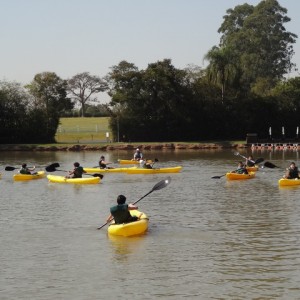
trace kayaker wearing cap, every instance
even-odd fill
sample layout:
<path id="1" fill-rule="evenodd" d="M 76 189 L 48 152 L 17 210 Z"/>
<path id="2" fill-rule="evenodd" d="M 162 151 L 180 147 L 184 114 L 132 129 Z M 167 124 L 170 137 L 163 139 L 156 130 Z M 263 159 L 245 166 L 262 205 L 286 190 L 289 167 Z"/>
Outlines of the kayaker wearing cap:
<path id="1" fill-rule="evenodd" d="M 23 163 L 21 168 L 19 172 L 21 174 L 32 174 L 31 171 L 32 173 L 35 169 L 35 165 L 33 168 L 28 168 L 26 163 Z"/>
<path id="2" fill-rule="evenodd" d="M 117 205 L 111 207 L 110 210 L 110 214 L 108 218 L 107 219 L 107 223 L 111 222 L 114 218 L 116 224 L 120 224 L 133 222 L 138 220 L 139 218 L 135 216 L 131 216 L 131 215 L 129 211 L 138 209 L 138 207 L 133 204 L 126 204 L 126 197 L 123 195 L 119 195 L 117 198 Z"/>
<path id="3" fill-rule="evenodd" d="M 82 178 L 83 173 L 87 173 L 86 172 L 83 168 L 78 162 L 75 162 L 74 165 L 74 169 L 71 171 L 69 171 L 69 175 L 65 177 L 68 178 Z"/>
<path id="4" fill-rule="evenodd" d="M 140 150 L 141 149 L 137 148 L 135 153 L 134 154 L 133 160 L 139 161 L 143 159 L 143 155 Z"/>

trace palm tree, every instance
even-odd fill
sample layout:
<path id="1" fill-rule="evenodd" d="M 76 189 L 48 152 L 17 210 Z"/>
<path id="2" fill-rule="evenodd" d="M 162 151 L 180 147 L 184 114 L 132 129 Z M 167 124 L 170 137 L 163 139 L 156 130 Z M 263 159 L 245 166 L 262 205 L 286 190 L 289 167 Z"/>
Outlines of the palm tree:
<path id="1" fill-rule="evenodd" d="M 223 103 L 225 92 L 225 88 L 226 84 L 231 83 L 234 79 L 236 75 L 236 69 L 232 52 L 229 47 L 222 47 L 220 48 L 215 46 L 205 55 L 204 59 L 209 61 L 209 64 L 207 68 L 207 74 L 209 79 L 217 84 L 221 85 L 222 101 Z"/>

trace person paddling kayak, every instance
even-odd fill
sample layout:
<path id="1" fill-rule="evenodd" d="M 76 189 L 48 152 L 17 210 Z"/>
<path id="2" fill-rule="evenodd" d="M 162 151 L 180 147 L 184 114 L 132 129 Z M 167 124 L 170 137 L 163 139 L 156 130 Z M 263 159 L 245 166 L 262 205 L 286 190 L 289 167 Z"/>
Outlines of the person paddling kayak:
<path id="1" fill-rule="evenodd" d="M 126 204 L 126 197 L 123 195 L 119 195 L 117 198 L 117 205 L 111 207 L 110 210 L 110 214 L 107 219 L 107 223 L 111 222 L 114 218 L 116 224 L 120 224 L 133 222 L 138 220 L 140 218 L 135 216 L 131 216 L 130 212 L 128 211 L 132 210 L 136 210 L 139 208 L 135 205 L 130 203 L 131 204 Z"/>
<path id="2" fill-rule="evenodd" d="M 103 156 L 100 157 L 99 165 L 100 169 L 114 169 L 111 167 L 106 166 L 109 164 L 111 164 L 111 162 L 107 162 L 105 161 L 105 157 Z"/>
<path id="3" fill-rule="evenodd" d="M 19 172 L 21 174 L 34 174 L 32 173 L 35 169 L 35 166 L 34 166 L 31 168 L 27 167 L 27 164 L 25 163 L 23 163 Z"/>
<path id="4" fill-rule="evenodd" d="M 83 168 L 78 162 L 75 162 L 74 165 L 74 169 L 71 171 L 69 171 L 69 175 L 65 176 L 65 178 L 82 178 L 83 173 L 87 173 L 86 172 Z"/>

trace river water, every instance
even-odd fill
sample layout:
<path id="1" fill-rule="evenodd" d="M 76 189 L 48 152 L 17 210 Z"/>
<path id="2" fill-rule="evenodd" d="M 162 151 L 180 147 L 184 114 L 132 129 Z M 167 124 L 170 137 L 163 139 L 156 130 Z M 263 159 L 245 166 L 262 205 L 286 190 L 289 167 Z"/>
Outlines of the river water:
<path id="1" fill-rule="evenodd" d="M 83 166 L 90 167 L 95 166 L 102 153 L 108 161 L 116 162 L 118 158 L 127 159 L 133 154 L 125 151 L 104 153 L 90 152 L 2 152 L 0 166 L 2 177 L 0 184 L 1 197 L 0 204 L 0 299 L 40 299 L 88 300 L 99 299 L 300 299 L 300 188 L 279 188 L 278 180 L 291 160 L 299 163 L 298 152 L 291 151 L 265 152 L 253 152 L 255 158 L 262 157 L 280 167 L 279 169 L 260 169 L 254 179 L 243 181 L 227 181 L 225 177 L 212 179 L 216 175 L 222 175 L 236 167 L 239 158 L 231 150 L 213 151 L 169 151 L 144 153 L 151 159 L 158 158 L 157 167 L 184 166 L 180 174 L 132 175 L 114 173 L 106 174 L 99 185 L 69 185 L 48 183 L 47 178 L 28 182 L 12 182 L 13 172 L 4 171 L 5 166 L 18 166 L 25 161 L 29 165 L 44 166 L 58 161 L 64 170 L 71 169 L 74 161 L 79 161 Z M 110 206 L 114 205 L 118 194 L 125 194 L 129 202 L 134 202 L 150 191 L 154 185 L 169 175 L 172 180 L 168 187 L 152 193 L 139 202 L 139 209 L 150 217 L 149 230 L 144 236 L 128 238 L 117 237 L 113 238 L 107 235 L 107 227 L 97 230 L 105 222 Z M 242 155 L 251 154 L 244 151 Z"/>

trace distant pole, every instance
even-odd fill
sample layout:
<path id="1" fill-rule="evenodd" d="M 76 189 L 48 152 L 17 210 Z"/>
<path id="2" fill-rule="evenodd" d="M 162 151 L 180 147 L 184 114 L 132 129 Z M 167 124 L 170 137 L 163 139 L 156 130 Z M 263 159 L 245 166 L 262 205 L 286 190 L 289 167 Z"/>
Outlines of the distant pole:
<path id="1" fill-rule="evenodd" d="M 296 135 L 298 140 L 299 130 L 299 126 L 297 126 L 296 131 Z"/>
<path id="2" fill-rule="evenodd" d="M 270 140 L 272 137 L 272 129 L 273 128 L 269 127 L 269 134 Z"/>
<path id="3" fill-rule="evenodd" d="M 117 117 L 117 141 L 119 144 L 119 117 Z"/>
<path id="4" fill-rule="evenodd" d="M 283 126 L 282 129 L 282 135 L 284 139 L 285 134 L 285 130 Z"/>

